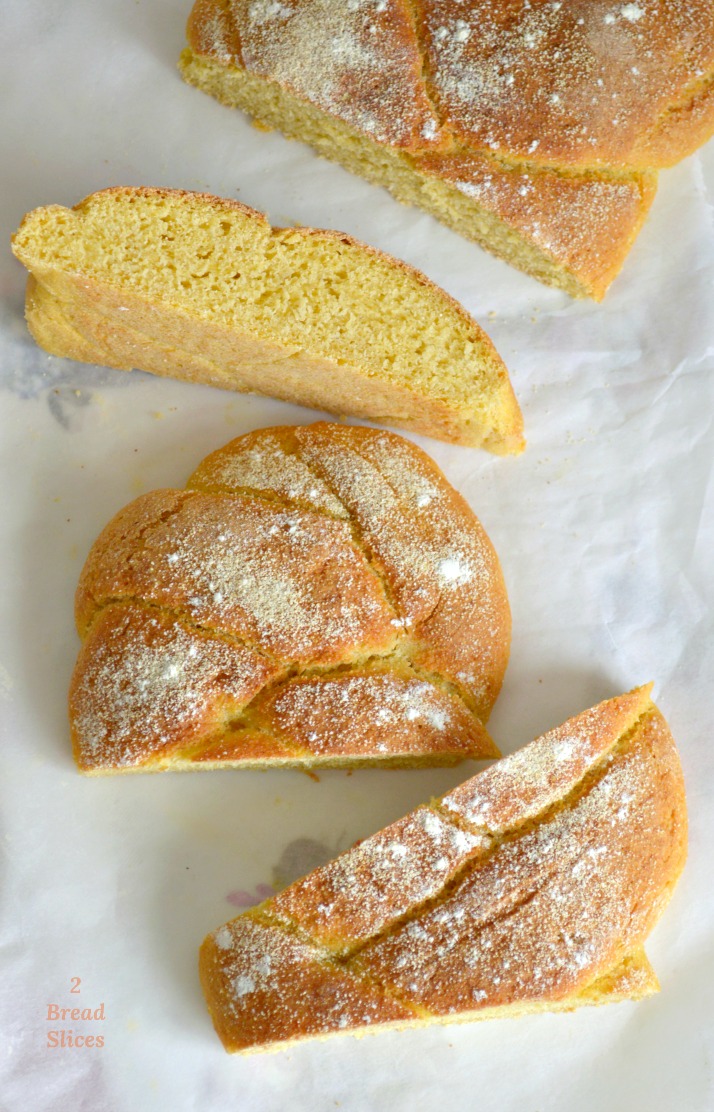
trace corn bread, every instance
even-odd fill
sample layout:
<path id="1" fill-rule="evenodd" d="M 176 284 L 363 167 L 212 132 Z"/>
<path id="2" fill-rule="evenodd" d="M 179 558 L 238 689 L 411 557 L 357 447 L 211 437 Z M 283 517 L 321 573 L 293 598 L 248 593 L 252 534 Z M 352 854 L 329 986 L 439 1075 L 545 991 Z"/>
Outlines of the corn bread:
<path id="1" fill-rule="evenodd" d="M 622 265 L 654 198 L 658 170 L 688 155 L 714 132 L 714 8 L 709 0 L 621 3 L 616 0 L 359 0 L 196 0 L 188 25 L 188 45 L 179 64 L 184 79 L 229 106 L 240 107 L 264 127 L 276 128 L 313 146 L 321 154 L 387 188 L 401 201 L 422 207 L 449 226 L 534 277 L 578 297 L 601 299 Z"/>
<path id="2" fill-rule="evenodd" d="M 415 269 L 339 233 L 304 229 L 273 229 L 263 215 L 236 202 L 201 194 L 145 188 L 118 188 L 91 195 L 72 210 L 53 205 L 27 214 L 12 243 L 16 255 L 31 272 L 25 311 L 35 340 L 51 353 L 128 370 L 134 368 L 236 390 L 258 392 L 339 414 L 370 418 L 457 443 L 486 448 L 497 453 L 519 452 L 523 447 L 522 418 L 504 366 L 487 336 L 456 302 Z"/>
<path id="3" fill-rule="evenodd" d="M 510 649 L 510 611 L 497 555 L 472 511 L 425 454 L 398 435 L 372 429 L 319 423 L 311 426 L 265 429 L 242 436 L 203 461 L 184 490 L 153 491 L 130 504 L 104 529 L 88 556 L 76 594 L 77 626 L 83 641 L 71 685 L 70 710 L 75 757 L 81 770 L 89 774 L 170 769 L 286 766 L 435 765 L 499 755 L 484 726 L 500 688 Z"/>
<path id="4" fill-rule="evenodd" d="M 642 944 L 670 897 L 686 856 L 686 809 L 681 768 L 670 731 L 645 686 L 580 714 L 431 803 L 416 810 L 207 936 L 200 951 L 200 974 L 216 1031 L 229 1052 L 274 1049 L 307 1037 L 521 1015 L 644 997 L 659 989 Z"/>

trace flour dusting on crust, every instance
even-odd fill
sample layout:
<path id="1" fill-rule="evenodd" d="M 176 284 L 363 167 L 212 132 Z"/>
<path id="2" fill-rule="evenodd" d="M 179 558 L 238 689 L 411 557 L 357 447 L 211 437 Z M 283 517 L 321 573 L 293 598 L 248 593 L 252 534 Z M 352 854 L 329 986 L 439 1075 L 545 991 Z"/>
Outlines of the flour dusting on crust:
<path id="1" fill-rule="evenodd" d="M 449 809 L 447 798 L 413 812 L 290 886 L 258 908 L 261 941 L 271 940 L 270 974 L 262 976 L 266 956 L 254 943 L 255 926 L 242 916 L 207 938 L 203 951 L 211 956 L 210 975 L 203 980 L 219 1031 L 231 1050 L 326 1031 L 386 1023 L 389 1013 L 375 1005 L 357 1021 L 351 1019 L 350 993 L 371 992 L 377 1000 L 394 1002 L 418 1018 L 470 1017 L 493 1007 L 526 1010 L 532 1005 L 556 1007 L 606 1001 L 609 990 L 595 987 L 609 977 L 616 996 L 652 991 L 652 977 L 640 947 L 667 900 L 683 863 L 686 843 L 686 816 L 681 772 L 671 734 L 645 688 L 599 705 L 521 750 L 510 778 L 515 785 L 519 770 L 530 784 L 543 786 L 543 769 L 560 779 L 560 795 L 537 814 L 527 790 L 515 808 L 511 806 L 508 777 L 495 784 L 488 769 L 462 786 L 465 796 L 491 798 L 493 813 L 504 819 L 496 830 L 472 829 L 466 811 Z M 324 1009 L 318 992 L 309 1019 L 299 1012 L 308 967 L 331 991 Z M 294 961 L 298 962 L 296 1001 L 285 979 Z M 244 977 L 254 979 L 254 993 L 246 1000 Z M 300 940 L 301 955 L 289 949 Z M 298 1003 L 288 1022 L 285 1012 Z"/>
<path id="2" fill-rule="evenodd" d="M 493 756 L 497 752 L 482 723 L 497 695 L 508 656 L 509 612 L 498 561 L 477 520 L 426 456 L 400 437 L 374 430 L 319 424 L 310 427 L 264 430 L 241 437 L 205 460 L 185 491 L 154 491 L 119 512 L 97 540 L 82 575 L 77 598 L 77 621 L 86 639 L 74 677 L 73 738 L 81 767 L 94 772 L 103 768 L 194 766 L 284 760 L 449 763 L 470 756 Z M 240 694 L 234 690 L 239 660 L 246 672 Z"/>
<path id="3" fill-rule="evenodd" d="M 380 142 L 406 147 L 432 145 L 438 139 L 439 123 L 430 106 L 420 76 L 421 60 L 413 33 L 410 13 L 404 0 L 346 0 L 341 4 L 330 0 L 233 0 L 232 13 L 240 32 L 244 64 L 248 70 L 277 81 Z"/>

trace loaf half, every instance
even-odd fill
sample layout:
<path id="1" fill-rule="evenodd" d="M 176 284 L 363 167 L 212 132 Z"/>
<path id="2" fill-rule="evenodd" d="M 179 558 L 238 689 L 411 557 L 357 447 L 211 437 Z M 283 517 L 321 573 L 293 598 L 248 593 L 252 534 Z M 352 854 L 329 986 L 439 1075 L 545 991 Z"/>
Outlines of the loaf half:
<path id="1" fill-rule="evenodd" d="M 201 980 L 216 1030 L 228 1051 L 272 1049 L 309 1036 L 363 1032 L 373 1027 L 402 1027 L 519 1015 L 643 997 L 657 991 L 658 983 L 641 947 L 669 898 L 686 856 L 686 814 L 682 774 L 671 733 L 645 687 L 602 704 L 574 718 L 435 801 L 416 810 L 205 938 L 200 955 Z"/>
<path id="2" fill-rule="evenodd" d="M 528 273 L 575 296 L 600 299 L 623 264 L 655 193 L 657 168 L 675 163 L 714 132 L 714 7 L 709 0 L 623 3 L 601 0 L 560 3 L 544 0 L 282 0 L 197 0 L 188 23 L 188 46 L 179 63 L 185 79 L 226 104 L 244 109 L 259 123 L 311 144 L 321 154 L 386 187 L 401 201 L 421 206 L 443 222 Z"/>
<path id="3" fill-rule="evenodd" d="M 136 368 L 231 389 L 258 392 L 342 415 L 348 414 L 382 421 L 449 441 L 505 453 L 521 451 L 523 444 L 521 415 L 504 366 L 487 336 L 456 302 L 415 269 L 339 233 L 304 229 L 273 229 L 263 215 L 236 202 L 206 195 L 159 189 L 117 188 L 92 195 L 71 210 L 55 205 L 28 213 L 13 240 L 13 251 L 30 271 L 26 316 L 35 340 L 51 353 L 125 369 Z"/>
<path id="4" fill-rule="evenodd" d="M 75 597 L 77 624 L 83 643 L 71 685 L 70 710 L 75 755 L 81 771 L 91 774 L 145 770 L 283 766 L 435 765 L 499 755 L 483 725 L 499 692 L 509 653 L 510 612 L 498 559 L 475 515 L 424 453 L 397 435 L 375 429 L 323 424 L 262 430 L 240 437 L 204 460 L 184 490 L 157 490 L 134 501 L 113 519 L 92 547 Z"/>

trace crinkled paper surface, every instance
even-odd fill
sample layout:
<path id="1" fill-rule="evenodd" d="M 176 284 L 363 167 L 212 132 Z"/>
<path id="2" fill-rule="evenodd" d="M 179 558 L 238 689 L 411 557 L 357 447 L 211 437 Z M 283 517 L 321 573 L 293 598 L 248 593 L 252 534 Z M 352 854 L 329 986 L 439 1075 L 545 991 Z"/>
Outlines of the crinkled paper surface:
<path id="1" fill-rule="evenodd" d="M 73 590 L 88 547 L 111 515 L 133 497 L 156 486 L 181 486 L 200 458 L 235 435 L 267 424 L 309 421 L 317 415 L 286 404 L 52 359 L 33 345 L 22 321 L 24 272 L 5 249 L 0 264 L 0 448 L 3 479 L 0 680 L 2 894 L 0 908 L 0 1106 L 4 1112 L 283 1111 L 411 1112 L 433 1107 L 482 1112 L 669 1112 L 713 1109 L 711 992 L 714 969 L 713 553 L 714 549 L 714 145 L 664 175 L 650 220 L 604 305 L 576 303 L 514 272 L 419 213 L 276 134 L 266 134 L 181 81 L 176 70 L 189 0 L 12 0 L 2 9 L 5 45 L 0 108 L 2 241 L 5 245 L 24 212 L 40 203 L 72 204 L 91 191 L 114 184 L 172 185 L 235 197 L 268 213 L 273 221 L 343 229 L 416 265 L 459 299 L 488 330 L 509 366 L 526 420 L 528 451 L 514 460 L 421 440 L 481 517 L 501 557 L 513 607 L 514 647 L 506 683 L 490 726 L 506 752 L 588 705 L 650 679 L 679 744 L 687 782 L 691 824 L 690 860 L 672 903 L 647 946 L 663 990 L 649 1001 L 559 1015 L 307 1043 L 283 1053 L 240 1059 L 225 1055 L 211 1027 L 195 974 L 197 948 L 205 933 L 278 887 L 475 771 L 473 765 L 439 771 L 326 773 L 316 782 L 294 771 L 217 773 L 80 779 L 71 760 L 64 703 L 77 644 L 72 617 Z M 50 1048 L 47 1032 L 61 1027 L 104 1035 L 103 1048 Z M 48 1005 L 100 1007 L 107 1018 L 89 1023 L 48 1023 Z"/>

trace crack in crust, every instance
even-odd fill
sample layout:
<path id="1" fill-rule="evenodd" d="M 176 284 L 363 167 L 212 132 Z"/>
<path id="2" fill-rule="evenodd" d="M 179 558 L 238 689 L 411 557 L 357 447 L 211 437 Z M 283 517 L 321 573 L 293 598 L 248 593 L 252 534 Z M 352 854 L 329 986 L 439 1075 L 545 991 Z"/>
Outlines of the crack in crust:
<path id="1" fill-rule="evenodd" d="M 285 893 L 264 902 L 258 911 L 265 921 L 294 931 L 305 941 L 323 948 L 326 956 L 343 963 L 351 961 L 364 949 L 397 934 L 414 919 L 436 910 L 454 895 L 474 869 L 486 867 L 491 859 L 522 837 L 563 818 L 566 812 L 573 811 L 607 774 L 612 763 L 625 754 L 645 725 L 645 719 L 655 713 L 649 698 L 650 686 L 630 694 L 625 715 L 604 737 L 605 743 L 586 768 L 578 767 L 574 783 L 559 778 L 560 796 L 555 800 L 547 798 L 534 808 L 521 800 L 517 806 L 516 818 L 511 817 L 505 825 L 476 823 L 458 809 L 458 802 L 478 784 L 477 777 L 458 788 L 454 793 L 431 802 L 427 807 L 434 819 L 424 821 L 441 821 L 461 834 L 462 853 L 436 892 L 423 899 L 414 899 L 403 914 L 395 916 L 373 933 L 362 933 L 357 941 L 336 950 L 330 945 L 332 939 L 302 929 L 290 916 L 290 907 L 300 906 L 310 885 L 297 881 Z M 558 867 L 554 860 L 546 863 L 541 880 L 513 903 L 508 904 L 483 921 L 485 925 L 490 925 L 514 913 L 546 885 Z M 497 770 L 490 770 L 491 779 L 500 781 L 499 794 L 507 784 L 512 795 L 517 796 L 521 786 L 518 782 L 522 770 L 512 756 L 501 763 Z M 394 839 L 405 838 L 398 823 L 388 830 Z M 335 862 L 315 871 L 312 878 L 329 873 Z M 576 867 L 586 850 L 576 852 L 573 863 Z M 355 850 L 347 850 L 341 860 L 348 860 Z M 489 793 L 485 783 L 480 797 Z M 546 743 L 552 746 L 552 737 L 546 736 Z M 292 900 L 284 898 L 292 892 Z M 520 755 L 529 755 L 526 749 Z"/>
<path id="2" fill-rule="evenodd" d="M 292 1039 L 377 1026 L 482 1018 L 641 997 L 657 990 L 657 982 L 641 946 L 669 898 L 686 856 L 686 814 L 681 770 L 671 735 L 646 686 L 602 704 L 569 721 L 425 807 L 420 808 L 206 937 L 200 954 L 201 979 L 216 1029 L 228 1050 L 267 1049 Z"/>
<path id="3" fill-rule="evenodd" d="M 371 429 L 319 424 L 307 427 L 267 429 L 244 436 L 205 459 L 183 491 L 156 491 L 137 500 L 115 517 L 95 543 L 79 582 L 76 603 L 77 625 L 84 642 L 73 677 L 70 705 L 76 759 L 83 771 L 92 772 L 227 766 L 260 767 L 269 759 L 301 765 L 440 764 L 499 754 L 483 725 L 500 687 L 509 649 L 510 615 L 497 557 L 476 518 L 426 455 L 396 435 Z"/>

